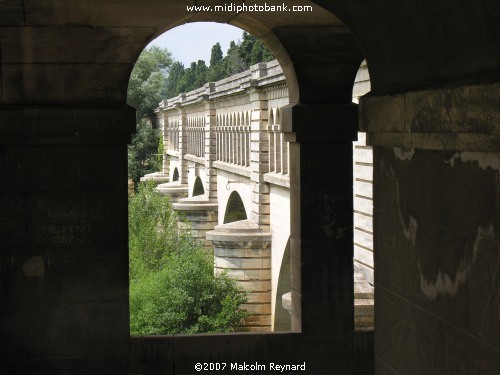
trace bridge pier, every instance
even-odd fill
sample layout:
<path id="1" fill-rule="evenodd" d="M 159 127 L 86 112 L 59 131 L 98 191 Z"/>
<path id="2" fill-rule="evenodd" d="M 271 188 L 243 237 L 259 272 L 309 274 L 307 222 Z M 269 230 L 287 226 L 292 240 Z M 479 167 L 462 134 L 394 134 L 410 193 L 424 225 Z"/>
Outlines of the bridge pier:
<path id="1" fill-rule="evenodd" d="M 271 234 L 250 220 L 242 220 L 216 226 L 214 230 L 207 233 L 207 239 L 214 243 L 215 272 L 219 273 L 227 270 L 228 275 L 237 281 L 248 293 L 248 302 L 241 306 L 253 314 L 242 324 L 242 331 L 271 331 Z"/>
<path id="2" fill-rule="evenodd" d="M 203 243 L 205 247 L 210 248 L 212 247 L 212 243 L 206 239 L 207 232 L 213 230 L 218 220 L 218 204 L 210 201 L 204 196 L 193 196 L 195 197 L 185 198 L 180 200 L 173 205 L 174 210 L 183 215 L 187 219 L 187 223 L 180 220 L 178 222 L 178 228 L 181 230 L 190 230 L 192 234 L 193 238 L 197 239 Z"/>
<path id="3" fill-rule="evenodd" d="M 178 181 L 173 181 L 175 182 L 171 182 L 160 184 L 156 187 L 156 191 L 163 195 L 168 195 L 170 198 L 170 202 L 174 203 L 180 200 L 180 199 L 187 198 L 188 194 L 188 185 L 179 183 Z"/>

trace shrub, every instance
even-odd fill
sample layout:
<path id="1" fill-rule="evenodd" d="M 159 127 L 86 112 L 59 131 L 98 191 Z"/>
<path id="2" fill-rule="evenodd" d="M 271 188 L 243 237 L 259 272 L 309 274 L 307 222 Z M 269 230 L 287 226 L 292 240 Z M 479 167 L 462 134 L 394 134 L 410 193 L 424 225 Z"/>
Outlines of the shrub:
<path id="1" fill-rule="evenodd" d="M 249 315 L 238 306 L 246 302 L 246 296 L 237 286 L 236 282 L 224 274 L 214 276 L 213 255 L 184 230 L 180 235 L 176 229 L 176 216 L 168 199 L 154 191 L 154 183 L 140 186 L 137 194 L 131 198 L 129 211 L 130 259 L 130 302 L 131 334 L 140 335 L 193 333 L 228 332 L 234 330 L 243 319 Z"/>

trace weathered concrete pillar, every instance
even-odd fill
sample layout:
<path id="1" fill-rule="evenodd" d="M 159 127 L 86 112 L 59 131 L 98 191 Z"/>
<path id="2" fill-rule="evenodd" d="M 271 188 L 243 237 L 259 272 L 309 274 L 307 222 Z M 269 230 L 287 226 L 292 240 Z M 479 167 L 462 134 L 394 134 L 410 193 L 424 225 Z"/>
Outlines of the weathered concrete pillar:
<path id="1" fill-rule="evenodd" d="M 127 148 L 135 123 L 135 109 L 123 106 L 90 107 L 86 106 L 0 106 L 0 257 L 2 285 L 0 296 L 0 319 L 2 371 L 9 374 L 28 373 L 76 373 L 109 374 L 127 373 L 129 342 L 127 194 Z"/>
<path id="2" fill-rule="evenodd" d="M 181 184 L 178 180 L 173 182 L 164 183 L 158 185 L 155 190 L 163 195 L 169 195 L 171 203 L 175 203 L 181 199 L 188 197 L 188 184 Z"/>
<path id="3" fill-rule="evenodd" d="M 354 323 L 353 270 L 353 255 L 352 142 L 355 138 L 357 126 L 357 105 L 350 103 L 340 104 L 328 103 L 324 104 L 292 104 L 284 108 L 282 121 L 285 132 L 293 132 L 295 136 L 289 135 L 290 145 L 291 225 L 292 323 L 292 330 L 301 330 L 304 338 L 329 337 L 321 346 L 341 351 L 350 346 Z M 335 365 L 341 367 L 340 363 Z"/>
<path id="4" fill-rule="evenodd" d="M 180 230 L 189 230 L 193 237 L 197 239 L 204 244 L 205 247 L 210 248 L 212 247 L 212 243 L 206 239 L 206 233 L 214 229 L 218 219 L 218 204 L 215 202 L 211 202 L 203 195 L 178 200 L 173 206 L 175 210 L 185 217 L 188 222 L 179 221 L 178 224 Z"/>
<path id="5" fill-rule="evenodd" d="M 374 212 L 375 238 L 374 247 L 376 299 L 375 340 L 377 367 L 381 372 L 430 374 L 453 373 L 488 374 L 498 372 L 498 333 L 500 329 L 500 318 L 498 304 L 498 287 L 500 283 L 500 142 L 499 111 L 500 83 L 430 89 L 395 95 L 361 98 L 360 128 L 367 133 L 367 142 L 374 147 Z"/>
<path id="6" fill-rule="evenodd" d="M 271 234 L 264 230 L 258 225 L 249 220 L 242 220 L 226 224 L 216 226 L 214 230 L 207 233 L 207 239 L 214 244 L 215 268 L 216 273 L 227 270 L 229 276 L 235 279 L 248 293 L 248 302 L 242 307 L 253 314 L 242 324 L 242 331 L 269 331 L 271 327 Z"/>

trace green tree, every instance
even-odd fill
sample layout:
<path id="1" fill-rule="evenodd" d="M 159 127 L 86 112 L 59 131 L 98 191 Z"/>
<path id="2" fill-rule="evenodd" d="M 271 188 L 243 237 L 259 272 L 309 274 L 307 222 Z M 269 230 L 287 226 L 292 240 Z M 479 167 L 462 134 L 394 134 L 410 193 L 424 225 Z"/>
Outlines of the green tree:
<path id="1" fill-rule="evenodd" d="M 166 92 L 166 86 L 168 71 L 173 61 L 171 55 L 167 50 L 154 46 L 146 49 L 142 52 L 133 68 L 129 82 L 127 97 L 128 104 L 136 108 L 137 128 L 137 132 L 132 138 L 132 143 L 128 149 L 128 155 L 129 177 L 134 183 L 135 188 L 142 175 L 160 170 L 161 164 L 155 155 L 158 151 L 159 143 L 160 139 L 159 134 L 151 125 L 154 119 L 154 111 L 160 101 L 165 98 Z"/>
<path id="2" fill-rule="evenodd" d="M 178 87 L 180 80 L 184 74 L 184 67 L 182 63 L 176 61 L 170 67 L 166 85 L 166 98 L 171 98 L 179 94 Z"/>
<path id="3" fill-rule="evenodd" d="M 251 65 L 256 64 L 262 62 L 266 62 L 275 59 L 275 57 L 274 56 L 261 40 L 256 40 L 254 44 L 253 45 L 251 55 Z"/>
<path id="4" fill-rule="evenodd" d="M 242 35 L 242 40 L 239 46 L 239 53 L 246 65 L 246 70 L 251 65 L 252 61 L 252 52 L 255 42 L 256 44 L 257 39 L 258 38 L 256 38 L 250 34 L 244 31 Z"/>
<path id="5" fill-rule="evenodd" d="M 214 277 L 213 256 L 186 232 L 179 233 L 176 229 L 176 217 L 168 198 L 155 192 L 153 184 L 141 184 L 138 192 L 129 200 L 130 300 L 130 320 L 131 334 L 140 335 L 222 332 L 233 331 L 248 314 L 239 307 L 246 302 L 246 296 L 237 286 L 235 281 L 224 274 Z"/>
<path id="6" fill-rule="evenodd" d="M 221 44 L 217 42 L 212 48 L 211 50 L 210 67 L 211 67 L 222 64 L 223 60 L 223 54 L 222 49 L 220 45 Z"/>
<path id="7" fill-rule="evenodd" d="M 169 68 L 173 62 L 171 55 L 167 50 L 156 46 L 152 46 L 144 50 L 139 57 L 132 71 L 128 86 L 127 99 L 128 104 L 136 108 L 136 114 L 138 120 L 144 117 L 152 117 L 155 109 L 160 101 L 165 98 L 167 77 Z"/>
<path id="8" fill-rule="evenodd" d="M 197 65 L 196 63 L 195 76 L 194 87 L 191 88 L 191 90 L 196 89 L 204 85 L 207 81 L 207 75 L 208 69 L 204 60 L 198 60 Z"/>
<path id="9" fill-rule="evenodd" d="M 212 48 L 211 52 L 210 65 L 209 69 L 207 73 L 207 82 L 214 82 L 224 78 L 225 77 L 223 53 L 220 44 L 216 43 Z"/>
<path id="10" fill-rule="evenodd" d="M 160 135 L 158 130 L 152 127 L 150 121 L 146 118 L 141 118 L 137 124 L 137 132 L 132 138 L 132 142 L 128 149 L 128 169 L 129 177 L 133 182 L 135 188 L 141 177 L 142 177 L 146 174 L 155 172 L 160 170 L 161 164 L 155 154 L 157 154 L 159 145 Z"/>
<path id="11" fill-rule="evenodd" d="M 177 85 L 176 90 L 179 93 L 183 93 L 191 90 L 195 88 L 196 74 L 197 64 L 196 62 L 192 62 L 189 68 L 184 69 L 184 72 L 180 78 Z"/>
<path id="12" fill-rule="evenodd" d="M 235 74 L 239 73 L 247 69 L 246 65 L 240 54 L 239 47 L 234 41 L 230 41 L 230 45 L 223 63 L 224 69 L 224 76 L 220 78 L 228 77 Z"/>

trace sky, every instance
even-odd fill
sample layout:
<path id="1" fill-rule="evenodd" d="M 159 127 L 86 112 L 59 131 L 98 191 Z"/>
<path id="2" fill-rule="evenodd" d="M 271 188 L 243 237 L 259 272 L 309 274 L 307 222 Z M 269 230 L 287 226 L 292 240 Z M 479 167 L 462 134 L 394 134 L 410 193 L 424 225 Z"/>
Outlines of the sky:
<path id="1" fill-rule="evenodd" d="M 225 57 L 229 44 L 233 40 L 236 42 L 241 39 L 243 30 L 230 25 L 211 22 L 199 22 L 186 24 L 172 29 L 166 32 L 151 42 L 148 46 L 153 45 L 168 49 L 172 53 L 172 57 L 177 61 L 183 63 L 185 67 L 189 66 L 192 61 L 204 60 L 207 66 L 209 65 L 212 46 L 217 42 L 219 42 Z"/>

